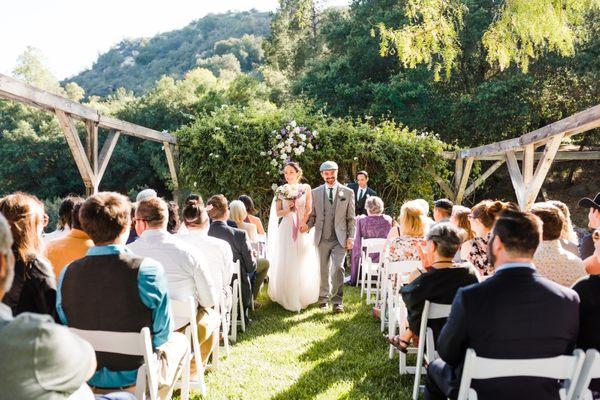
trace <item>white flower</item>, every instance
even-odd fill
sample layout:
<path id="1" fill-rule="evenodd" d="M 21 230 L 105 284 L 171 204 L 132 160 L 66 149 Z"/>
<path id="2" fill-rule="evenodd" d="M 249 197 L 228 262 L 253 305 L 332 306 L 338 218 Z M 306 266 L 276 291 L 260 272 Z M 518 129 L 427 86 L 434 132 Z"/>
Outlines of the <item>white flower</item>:
<path id="1" fill-rule="evenodd" d="M 276 191 L 278 188 L 277 184 L 273 183 L 271 186 L 271 189 L 274 191 Z"/>
<path id="2" fill-rule="evenodd" d="M 287 130 L 285 131 L 290 131 L 291 129 L 291 128 L 288 124 L 285 129 Z"/>
<path id="3" fill-rule="evenodd" d="M 266 152 L 262 151 L 260 153 L 261 156 L 266 156 Z"/>
<path id="4" fill-rule="evenodd" d="M 280 157 L 283 161 L 284 160 L 287 158 L 287 154 L 281 154 Z"/>
<path id="5" fill-rule="evenodd" d="M 277 140 L 280 140 L 282 137 L 279 133 L 276 137 Z"/>
<path id="6" fill-rule="evenodd" d="M 285 143 L 289 145 L 290 144 L 293 142 L 293 138 L 289 137 L 290 138 L 286 139 Z"/>
<path id="7" fill-rule="evenodd" d="M 305 141 L 306 139 L 306 135 L 301 133 L 300 135 L 299 133 L 299 139 L 300 137 L 301 141 Z"/>
<path id="8" fill-rule="evenodd" d="M 220 155 L 216 154 L 215 153 L 214 158 L 219 158 L 219 156 Z"/>
<path id="9" fill-rule="evenodd" d="M 343 191 L 339 190 L 338 192 L 338 196 L 341 198 L 344 198 L 344 194 Z"/>
<path id="10" fill-rule="evenodd" d="M 295 148 L 294 151 L 294 152 L 296 155 L 300 155 L 302 152 L 303 151 L 299 148 Z"/>
<path id="11" fill-rule="evenodd" d="M 292 147 L 289 145 L 288 145 L 284 148 L 285 152 L 287 152 L 288 153 L 292 151 Z"/>
<path id="12" fill-rule="evenodd" d="M 276 159 L 272 159 L 271 161 L 271 165 L 276 166 L 278 165 L 278 163 Z"/>
<path id="13" fill-rule="evenodd" d="M 282 148 L 286 145 L 282 142 L 281 142 L 277 144 L 277 148 Z"/>
<path id="14" fill-rule="evenodd" d="M 213 155 L 213 153 L 209 153 L 209 157 L 212 157 Z"/>
<path id="15" fill-rule="evenodd" d="M 276 132 L 276 130 L 274 130 L 273 129 L 272 134 L 275 134 Z"/>
<path id="16" fill-rule="evenodd" d="M 300 128 L 299 127 L 296 127 L 293 129 L 293 133 L 298 134 L 300 132 Z"/>
<path id="17" fill-rule="evenodd" d="M 296 127 L 297 125 L 296 121 L 294 120 L 293 119 L 290 123 L 290 124 L 292 127 Z"/>
<path id="18" fill-rule="evenodd" d="M 313 149 L 313 145 L 310 143 L 308 143 L 307 146 L 308 149 L 312 150 Z"/>
<path id="19" fill-rule="evenodd" d="M 300 145 L 299 148 L 301 152 L 304 152 L 305 151 L 305 147 L 302 145 Z"/>
<path id="20" fill-rule="evenodd" d="M 358 157 L 354 157 L 354 160 L 357 161 L 358 159 Z"/>
<path id="21" fill-rule="evenodd" d="M 270 175 L 270 171 L 266 171 L 266 175 L 270 176 L 268 175 Z"/>
<path id="22" fill-rule="evenodd" d="M 317 137 L 318 133 L 318 131 L 316 130 L 314 131 L 313 132 L 313 136 L 316 137 Z"/>
<path id="23" fill-rule="evenodd" d="M 238 125 L 234 125 L 233 128 L 234 129 L 238 129 Z"/>
<path id="24" fill-rule="evenodd" d="M 195 187 L 197 187 L 197 182 L 194 182 L 193 185 Z"/>

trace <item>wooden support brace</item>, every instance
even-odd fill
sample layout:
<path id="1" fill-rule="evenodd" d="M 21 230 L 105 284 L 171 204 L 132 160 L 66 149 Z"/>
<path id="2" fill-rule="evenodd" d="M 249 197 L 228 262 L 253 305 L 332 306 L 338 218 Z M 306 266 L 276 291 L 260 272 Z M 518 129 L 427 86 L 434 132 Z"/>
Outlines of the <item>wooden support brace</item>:
<path id="1" fill-rule="evenodd" d="M 95 176 L 86 154 L 85 150 L 78 135 L 74 122 L 67 114 L 60 110 L 56 109 L 55 112 L 58 120 L 75 161 L 77 167 L 81 175 L 88 192 L 93 192 L 95 187 Z"/>
<path id="2" fill-rule="evenodd" d="M 459 158 L 456 158 L 455 163 L 454 186 L 453 184 L 454 191 L 452 192 L 457 193 L 460 185 L 460 181 L 462 177 L 464 162 L 463 164 L 463 159 Z"/>
<path id="3" fill-rule="evenodd" d="M 478 187 L 490 176 L 506 161 L 502 160 L 498 160 L 472 183 L 465 191 L 463 196 L 467 196 L 471 194 Z"/>
<path id="4" fill-rule="evenodd" d="M 455 194 L 451 188 L 439 175 L 434 172 L 433 171 L 432 176 L 436 182 L 437 182 L 440 187 L 448 197 L 448 198 L 452 200 L 455 198 Z"/>
<path id="5" fill-rule="evenodd" d="M 92 170 L 96 176 L 98 172 L 98 125 L 92 121 L 87 120 L 85 123 L 86 129 L 86 153 Z"/>
<path id="6" fill-rule="evenodd" d="M 99 165 L 97 177 L 99 184 L 102 179 L 107 167 L 109 161 L 118 140 L 120 136 L 120 132 L 111 130 L 106 138 L 99 156 Z"/>
<path id="7" fill-rule="evenodd" d="M 175 162 L 172 149 L 169 143 L 170 142 L 163 142 L 164 148 L 166 155 L 170 173 L 171 175 L 173 185 L 173 189 L 175 190 L 179 189 L 177 173 L 177 168 L 176 170 Z"/>
<path id="8" fill-rule="evenodd" d="M 462 173 L 454 202 L 457 204 L 461 204 L 464 196 L 465 189 L 467 185 L 469 176 L 473 165 L 474 157 L 470 157 L 466 159 Z"/>
<path id="9" fill-rule="evenodd" d="M 524 199 L 524 210 L 529 210 L 534 203 L 550 168 L 553 162 L 565 134 L 564 132 L 550 138 L 546 144 L 543 155 L 538 164 L 535 171 L 535 174 L 527 188 L 526 196 Z"/>
<path id="10" fill-rule="evenodd" d="M 525 190 L 523 178 L 517 161 L 515 155 L 514 151 L 508 151 L 506 154 L 506 160 L 509 172 L 510 177 L 515 191 L 518 203 L 520 208 L 524 210 L 525 204 L 525 196 L 526 192 Z"/>
<path id="11" fill-rule="evenodd" d="M 533 176 L 534 162 L 534 155 L 535 145 L 532 143 L 524 146 L 523 159 L 522 166 L 524 186 L 527 188 L 531 181 Z"/>

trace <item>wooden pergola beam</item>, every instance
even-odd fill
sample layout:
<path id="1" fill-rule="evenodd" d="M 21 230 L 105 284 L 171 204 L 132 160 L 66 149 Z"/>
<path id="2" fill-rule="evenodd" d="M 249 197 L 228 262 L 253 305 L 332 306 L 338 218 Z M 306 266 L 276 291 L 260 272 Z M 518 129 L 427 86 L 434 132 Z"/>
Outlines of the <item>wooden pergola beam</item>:
<path id="1" fill-rule="evenodd" d="M 101 181 L 108 165 L 108 163 L 113 152 L 120 135 L 118 131 L 111 130 L 106 138 L 101 151 L 98 159 L 99 165 L 97 176 L 99 182 Z"/>
<path id="2" fill-rule="evenodd" d="M 117 130 L 124 134 L 162 143 L 167 142 L 172 144 L 176 144 L 176 138 L 166 132 L 161 132 L 114 118 L 102 115 L 96 110 L 55 94 L 42 90 L 31 85 L 26 84 L 8 76 L 0 74 L 0 97 L 21 102 L 25 104 L 52 112 L 58 110 L 75 118 L 85 121 L 90 121 L 96 123 L 98 127 Z"/>
<path id="3" fill-rule="evenodd" d="M 490 176 L 504 163 L 504 160 L 497 161 L 481 175 L 464 191 L 463 197 L 470 195 L 478 187 Z"/>
<path id="4" fill-rule="evenodd" d="M 555 157 L 555 161 L 581 161 L 600 160 L 600 151 L 569 151 L 559 150 Z M 493 155 L 487 156 L 477 157 L 476 160 L 481 161 L 502 161 L 505 159 L 504 155 Z M 516 151 L 515 156 L 518 161 L 522 161 L 524 158 L 524 152 L 520 151 Z M 544 152 L 534 152 L 533 156 L 536 161 L 542 158 Z"/>
<path id="5" fill-rule="evenodd" d="M 461 205 L 463 199 L 468 180 L 472 167 L 474 161 L 474 157 L 470 157 L 465 160 L 465 164 L 463 167 L 462 174 L 457 190 L 456 196 L 454 202 Z"/>

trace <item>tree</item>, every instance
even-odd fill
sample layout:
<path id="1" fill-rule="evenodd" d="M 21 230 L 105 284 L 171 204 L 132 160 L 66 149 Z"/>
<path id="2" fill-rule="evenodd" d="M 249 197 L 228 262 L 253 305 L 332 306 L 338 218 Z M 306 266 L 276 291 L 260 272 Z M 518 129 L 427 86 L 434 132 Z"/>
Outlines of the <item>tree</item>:
<path id="1" fill-rule="evenodd" d="M 197 59 L 197 66 L 200 68 L 204 68 L 212 72 L 216 76 L 220 76 L 224 73 L 228 72 L 237 73 L 241 72 L 241 68 L 240 63 L 236 57 L 236 56 L 230 53 L 222 55 L 217 55 L 204 59 Z"/>
<path id="2" fill-rule="evenodd" d="M 43 64 L 43 54 L 37 49 L 28 45 L 26 50 L 17 59 L 17 65 L 13 72 L 14 77 L 24 82 L 45 90 L 58 94 L 62 94 L 63 90 L 60 86 L 57 80 L 53 75 Z"/>
<path id="3" fill-rule="evenodd" d="M 242 71 L 248 72 L 254 69 L 263 62 L 264 56 L 264 52 L 262 48 L 262 38 L 252 35 L 245 35 L 240 38 L 230 38 L 216 42 L 214 48 L 214 54 L 219 55 L 232 54 L 236 57 L 240 64 Z"/>

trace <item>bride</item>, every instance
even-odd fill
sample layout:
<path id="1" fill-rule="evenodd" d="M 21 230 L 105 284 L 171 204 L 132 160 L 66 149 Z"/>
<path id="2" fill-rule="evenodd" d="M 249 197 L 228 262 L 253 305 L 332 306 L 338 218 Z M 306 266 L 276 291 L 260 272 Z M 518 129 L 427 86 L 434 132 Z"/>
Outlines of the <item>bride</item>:
<path id="1" fill-rule="evenodd" d="M 299 227 L 306 223 L 312 209 L 311 189 L 309 185 L 299 183 L 302 177 L 302 170 L 296 162 L 288 162 L 284 168 L 284 176 L 287 184 L 277 189 L 277 193 L 272 203 L 268 230 L 268 256 L 270 263 L 269 274 L 269 296 L 289 311 L 299 311 L 309 305 L 318 301 L 320 283 L 319 264 L 312 232 L 304 234 L 299 232 Z"/>

